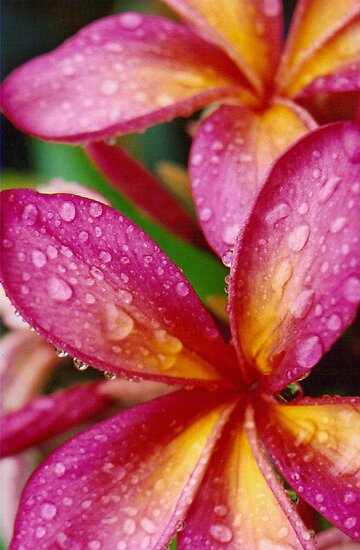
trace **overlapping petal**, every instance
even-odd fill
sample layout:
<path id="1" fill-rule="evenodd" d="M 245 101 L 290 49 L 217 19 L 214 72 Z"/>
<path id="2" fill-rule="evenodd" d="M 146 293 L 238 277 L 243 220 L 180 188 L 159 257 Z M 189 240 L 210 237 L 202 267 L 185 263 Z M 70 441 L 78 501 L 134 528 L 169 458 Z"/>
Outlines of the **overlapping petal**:
<path id="1" fill-rule="evenodd" d="M 147 235 L 116 211 L 100 203 L 72 195 L 42 195 L 29 190 L 3 192 L 3 209 L 2 274 L 4 287 L 23 317 L 53 344 L 71 355 L 104 371 L 109 371 L 122 375 L 139 375 L 145 378 L 174 382 L 185 385 L 215 382 L 227 383 L 226 379 L 238 375 L 235 365 L 233 348 L 225 343 L 211 318 L 181 272 Z"/>
<path id="2" fill-rule="evenodd" d="M 336 528 L 331 528 L 327 530 L 320 533 L 317 537 L 317 548 L 320 550 L 356 550 L 359 548 L 358 543 L 346 536 L 346 535 Z"/>
<path id="3" fill-rule="evenodd" d="M 311 82 L 316 77 L 337 71 L 342 67 L 359 60 L 360 52 L 359 36 L 360 22 L 360 8 L 357 0 L 341 0 L 331 3 L 324 0 L 299 0 L 286 44 L 278 77 L 278 84 L 281 90 L 285 91 L 287 95 L 294 95 Z"/>
<path id="4" fill-rule="evenodd" d="M 117 134 L 142 130 L 148 126 L 179 116 L 186 116 L 210 102 L 220 98 L 237 94 L 244 82 L 240 72 L 224 53 L 216 47 L 204 41 L 195 33 L 183 26 L 165 19 L 130 12 L 105 18 L 86 27 L 54 51 L 33 60 L 18 69 L 7 78 L 2 87 L 2 107 L 9 119 L 22 130 L 45 139 L 73 142 L 82 142 L 105 139 Z"/>
<path id="5" fill-rule="evenodd" d="M 286 548 L 313 548 L 310 535 L 280 485 L 272 468 L 256 440 L 255 425 L 250 419 L 244 420 L 244 407 L 242 406 L 235 411 L 224 429 L 212 456 L 203 481 L 186 518 L 185 525 L 178 538 L 178 550 L 202 550 L 206 548 L 224 548 L 231 550 L 242 548 L 249 550 L 272 550 Z M 251 446 L 255 447 L 255 456 Z"/>
<path id="6" fill-rule="evenodd" d="M 307 398 L 292 405 L 271 405 L 266 409 L 259 407 L 256 419 L 260 434 L 264 441 L 267 449 L 281 473 L 292 487 L 318 511 L 355 540 L 360 541 L 360 509 L 359 486 L 360 456 L 360 398 L 338 398 L 313 399 Z"/>
<path id="7" fill-rule="evenodd" d="M 156 178 L 142 166 L 134 160 L 121 148 L 115 145 L 110 145 L 104 142 L 90 143 L 85 149 L 94 163 L 105 176 L 118 190 L 126 195 L 135 205 L 176 234 L 190 242 L 202 240 L 201 235 L 193 219 L 181 204 L 170 195 Z"/>
<path id="8" fill-rule="evenodd" d="M 337 123 L 314 131 L 303 138 L 284 154 L 272 169 L 257 200 L 248 224 L 240 236 L 235 254 L 235 262 L 230 289 L 233 333 L 250 369 L 247 374 L 250 380 L 259 376 L 253 372 L 258 371 L 265 386 L 274 391 L 301 377 L 312 368 L 354 317 L 360 297 L 359 246 L 360 219 L 358 215 L 360 196 L 360 128 L 352 123 Z"/>
<path id="9" fill-rule="evenodd" d="M 1 457 L 17 453 L 42 442 L 50 437 L 57 435 L 77 424 L 104 411 L 110 402 L 103 393 L 98 391 L 100 383 L 77 386 L 73 386 L 66 390 L 56 392 L 52 394 L 35 398 L 22 408 L 6 414 L 1 417 L 0 448 Z"/>
<path id="10" fill-rule="evenodd" d="M 233 247 L 240 228 L 244 225 L 258 192 L 265 172 L 276 156 L 303 134 L 315 127 L 315 123 L 305 111 L 291 102 L 279 100 L 263 112 L 255 112 L 239 105 L 231 105 L 221 106 L 201 124 L 192 146 L 190 161 L 190 171 L 193 195 L 197 210 L 199 221 L 209 243 L 220 256 L 224 255 L 228 249 Z"/>
<path id="11" fill-rule="evenodd" d="M 228 0 L 224 2 L 217 2 L 213 0 L 165 0 L 166 3 L 202 32 L 204 36 L 212 41 L 225 51 L 237 64 L 257 91 L 264 91 L 264 87 L 270 83 L 280 57 L 282 42 L 282 5 L 280 0 L 257 0 L 250 3 L 246 0 Z"/>
<path id="12" fill-rule="evenodd" d="M 26 488 L 16 524 L 12 550 L 20 550 L 25 542 L 39 549 L 76 547 L 95 549 L 103 547 L 118 549 L 164 548 L 180 525 L 203 475 L 210 454 L 218 436 L 234 405 L 227 397 L 216 392 L 184 391 L 138 406 L 99 424 L 77 436 L 56 451 L 43 463 Z"/>

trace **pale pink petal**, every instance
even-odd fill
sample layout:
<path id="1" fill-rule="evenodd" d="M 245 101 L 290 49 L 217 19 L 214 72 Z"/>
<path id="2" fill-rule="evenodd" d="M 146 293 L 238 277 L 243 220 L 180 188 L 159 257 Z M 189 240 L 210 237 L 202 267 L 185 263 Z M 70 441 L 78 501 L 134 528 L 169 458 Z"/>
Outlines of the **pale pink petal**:
<path id="1" fill-rule="evenodd" d="M 215 43 L 231 57 L 247 77 L 257 91 L 266 93 L 266 87 L 271 83 L 280 57 L 282 45 L 282 4 L 280 0 L 254 0 L 250 3 L 246 0 L 233 0 L 222 2 L 203 0 L 165 0 L 166 3 L 188 21 L 200 30 L 204 37 Z"/>
<path id="2" fill-rule="evenodd" d="M 0 409 L 2 413 L 12 411 L 23 406 L 33 397 L 39 393 L 46 383 L 56 366 L 58 360 L 53 347 L 46 342 L 43 338 L 27 329 L 28 330 L 14 330 L 3 336 L 0 342 L 0 359 L 1 392 Z"/>
<path id="3" fill-rule="evenodd" d="M 293 405 L 277 405 L 259 406 L 256 420 L 259 427 L 259 433 L 265 444 L 266 448 L 280 472 L 296 492 L 331 522 L 355 540 L 360 541 L 360 497 L 358 488 L 360 465 L 360 398 L 335 398 L 312 399 L 308 398 L 298 401 Z"/>
<path id="4" fill-rule="evenodd" d="M 69 181 L 59 177 L 57 178 L 53 178 L 43 185 L 37 186 L 37 190 L 42 193 L 69 193 L 74 194 L 101 202 L 105 204 L 110 204 L 108 200 L 99 193 L 93 189 L 86 186 L 78 183 L 74 181 Z"/>
<path id="5" fill-rule="evenodd" d="M 2 323 L 8 328 L 20 330 L 25 330 L 30 329 L 28 325 L 21 317 L 16 311 L 11 302 L 7 297 L 1 284 L 0 285 L 0 314 Z"/>
<path id="6" fill-rule="evenodd" d="M 357 125 L 349 123 L 337 123 L 311 132 L 301 139 L 275 163 L 256 202 L 248 224 L 240 236 L 234 256 L 235 260 L 230 287 L 230 303 L 233 333 L 242 352 L 251 366 L 247 374 L 250 379 L 260 376 L 264 385 L 274 391 L 301 377 L 313 367 L 353 320 L 360 297 L 359 248 L 360 219 L 359 215 L 360 187 L 360 131 Z"/>
<path id="7" fill-rule="evenodd" d="M 332 73 L 321 76 L 317 78 L 299 92 L 296 97 L 298 99 L 302 99 L 311 96 L 323 93 L 335 93 L 339 94 L 345 92 L 352 92 L 357 91 L 357 96 L 359 99 L 360 91 L 360 59 L 359 62 L 343 67 Z"/>
<path id="8" fill-rule="evenodd" d="M 184 385 L 218 383 L 227 383 L 225 377 L 238 377 L 233 348 L 225 343 L 211 318 L 182 273 L 147 235 L 118 212 L 97 202 L 71 195 L 42 195 L 30 190 L 3 191 L 3 224 L 2 271 L 3 283 L 15 306 L 29 323 L 59 349 L 63 349 L 71 355 L 99 369 L 121 375 L 139 376 L 160 381 L 170 381 Z"/>
<path id="9" fill-rule="evenodd" d="M 128 155 L 125 150 L 115 145 L 110 145 L 104 142 L 98 142 L 87 145 L 86 151 L 96 166 L 110 182 L 113 186 L 123 193 L 138 207 L 168 229 L 183 238 L 190 241 L 201 241 L 201 235 L 197 226 L 191 216 L 181 204 L 173 198 L 153 175 Z"/>
<path id="10" fill-rule="evenodd" d="M 357 550 L 359 547 L 358 543 L 353 540 L 347 536 L 342 532 L 336 528 L 331 528 L 322 532 L 316 537 L 317 545 L 318 550 Z"/>
<path id="11" fill-rule="evenodd" d="M 38 444 L 47 439 L 63 432 L 79 423 L 104 411 L 110 402 L 103 393 L 98 391 L 98 384 L 93 383 L 74 387 L 48 395 L 35 398 L 21 409 L 6 414 L 1 417 L 0 444 L 0 457 L 8 456 L 19 452 Z"/>
<path id="12" fill-rule="evenodd" d="M 200 482 L 216 440 L 234 405 L 218 392 L 182 391 L 138 406 L 103 422 L 75 437 L 51 455 L 36 472 L 25 490 L 16 523 L 15 537 L 12 543 L 12 550 L 34 546 L 38 549 L 61 548 L 118 549 L 165 548 L 183 519 Z"/>
<path id="13" fill-rule="evenodd" d="M 238 233 L 246 221 L 260 187 L 265 172 L 276 156 L 303 134 L 317 125 L 304 110 L 291 102 L 278 100 L 267 109 L 261 112 L 255 112 L 239 105 L 223 105 L 202 123 L 193 143 L 190 160 L 190 172 L 193 194 L 199 221 L 209 243 L 218 254 L 226 258 L 233 247 Z"/>
<path id="14" fill-rule="evenodd" d="M 236 550 L 243 548 L 247 550 L 274 550 L 291 548 L 310 549 L 314 548 L 310 535 L 277 479 L 276 475 L 258 442 L 254 427 L 254 422 L 244 417 L 244 410 L 239 407 L 233 414 L 223 431 L 212 456 L 203 481 L 185 520 L 184 528 L 179 535 L 177 546 L 179 550 L 202 550 L 209 548 Z"/>
<path id="15" fill-rule="evenodd" d="M 179 116 L 187 116 L 201 107 L 218 99 L 236 94 L 244 82 L 240 72 L 222 51 L 203 40 L 188 28 L 168 20 L 129 12 L 104 18 L 89 25 L 54 51 L 37 58 L 16 70 L 6 79 L 2 87 L 2 106 L 5 113 L 15 125 L 24 131 L 45 139 L 73 142 L 82 142 L 99 140 L 123 133 L 142 130 L 148 126 Z"/>

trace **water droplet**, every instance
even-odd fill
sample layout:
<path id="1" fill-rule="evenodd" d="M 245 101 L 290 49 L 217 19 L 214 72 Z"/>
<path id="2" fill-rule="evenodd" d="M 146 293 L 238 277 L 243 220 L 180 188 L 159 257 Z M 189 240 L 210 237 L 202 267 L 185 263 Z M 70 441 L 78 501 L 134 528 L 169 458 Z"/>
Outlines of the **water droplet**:
<path id="1" fill-rule="evenodd" d="M 102 546 L 101 542 L 98 540 L 93 540 L 89 542 L 87 546 L 89 549 L 90 550 L 100 550 Z"/>
<path id="2" fill-rule="evenodd" d="M 222 260 L 223 264 L 227 267 L 231 267 L 233 256 L 233 252 L 235 251 L 231 248 L 227 249 L 222 256 Z"/>
<path id="3" fill-rule="evenodd" d="M 282 294 L 284 285 L 289 281 L 292 275 L 293 270 L 292 265 L 288 259 L 283 260 L 276 268 L 272 278 L 272 286 L 274 290 L 280 294 Z"/>
<path id="4" fill-rule="evenodd" d="M 200 153 L 196 153 L 191 156 L 191 161 L 190 161 L 192 165 L 196 167 L 200 166 L 203 161 L 203 155 Z"/>
<path id="5" fill-rule="evenodd" d="M 57 462 L 54 467 L 54 472 L 56 476 L 61 477 L 63 476 L 66 470 L 65 465 L 61 462 Z"/>
<path id="6" fill-rule="evenodd" d="M 47 261 L 46 255 L 40 250 L 36 249 L 34 249 L 31 253 L 31 258 L 32 262 L 36 267 L 40 268 L 46 265 Z"/>
<path id="7" fill-rule="evenodd" d="M 338 217 L 340 218 L 336 218 L 332 223 L 330 227 L 330 231 L 334 234 L 335 234 L 341 231 L 345 226 L 347 222 L 347 219 L 344 217 Z"/>
<path id="8" fill-rule="evenodd" d="M 216 505 L 214 508 L 214 513 L 219 516 L 222 517 L 223 517 L 228 513 L 228 509 L 227 506 L 223 505 Z"/>
<path id="9" fill-rule="evenodd" d="M 156 524 L 151 520 L 145 517 L 144 517 L 140 520 L 140 524 L 143 529 L 149 534 L 154 534 L 157 530 Z"/>
<path id="10" fill-rule="evenodd" d="M 117 292 L 117 295 L 120 300 L 123 304 L 129 304 L 132 302 L 133 298 L 130 292 L 126 291 L 128 290 L 119 289 Z"/>
<path id="11" fill-rule="evenodd" d="M 128 30 L 132 30 L 136 29 L 142 24 L 142 20 L 143 20 L 141 15 L 136 13 L 129 12 L 121 15 L 119 18 L 120 23 L 122 27 Z"/>
<path id="12" fill-rule="evenodd" d="M 288 244 L 291 250 L 298 252 L 302 250 L 307 242 L 310 234 L 310 227 L 306 224 L 294 228 L 290 233 L 288 237 Z"/>
<path id="13" fill-rule="evenodd" d="M 269 224 L 274 225 L 280 220 L 289 216 L 290 212 L 289 204 L 285 203 L 281 203 L 277 205 L 267 213 L 265 217 L 265 221 Z"/>
<path id="14" fill-rule="evenodd" d="M 12 247 L 14 243 L 11 240 L 7 239 L 3 239 L 2 244 L 4 248 L 10 248 Z"/>
<path id="15" fill-rule="evenodd" d="M 56 354 L 59 358 L 63 358 L 68 356 L 68 353 L 67 352 L 62 350 L 58 348 L 55 348 L 55 352 Z"/>
<path id="16" fill-rule="evenodd" d="M 85 296 L 85 302 L 90 305 L 95 303 L 96 299 L 93 294 L 89 293 L 86 293 Z"/>
<path id="17" fill-rule="evenodd" d="M 321 493 L 317 493 L 315 496 L 315 498 L 316 502 L 320 503 L 324 501 L 324 497 Z"/>
<path id="18" fill-rule="evenodd" d="M 345 520 L 344 525 L 347 529 L 352 529 L 357 523 L 357 518 L 354 516 L 350 517 L 349 517 Z"/>
<path id="19" fill-rule="evenodd" d="M 343 292 L 343 294 L 346 300 L 351 303 L 356 303 L 360 301 L 360 280 L 358 277 L 352 276 L 354 277 L 349 277 L 346 281 L 344 285 Z"/>
<path id="20" fill-rule="evenodd" d="M 104 377 L 109 380 L 115 380 L 117 377 L 117 375 L 111 372 L 107 371 L 104 372 Z"/>
<path id="21" fill-rule="evenodd" d="M 308 203 L 304 202 L 298 207 L 298 213 L 302 215 L 306 214 L 308 212 L 309 208 L 309 207 Z"/>
<path id="22" fill-rule="evenodd" d="M 297 360 L 298 364 L 302 367 L 309 368 L 315 365 L 321 358 L 323 353 L 323 349 L 322 344 L 320 339 L 318 335 L 313 335 L 308 337 L 300 343 L 297 347 L 296 352 Z"/>
<path id="23" fill-rule="evenodd" d="M 56 247 L 52 245 L 48 245 L 46 249 L 46 252 L 49 258 L 51 259 L 55 259 L 58 255 L 58 251 Z"/>
<path id="24" fill-rule="evenodd" d="M 54 504 L 47 502 L 42 505 L 40 510 L 40 514 L 43 519 L 50 520 L 54 518 L 57 513 L 57 508 Z"/>
<path id="25" fill-rule="evenodd" d="M 344 495 L 343 501 L 345 505 L 351 505 L 356 502 L 357 498 L 357 495 L 353 492 L 349 492 Z"/>
<path id="26" fill-rule="evenodd" d="M 98 268 L 96 266 L 92 266 L 90 269 L 90 274 L 95 278 L 98 280 L 102 280 L 104 279 L 104 275 L 102 271 Z"/>
<path id="27" fill-rule="evenodd" d="M 336 314 L 332 314 L 334 315 L 331 315 L 327 322 L 327 327 L 328 329 L 333 331 L 337 331 L 341 328 L 342 324 L 342 320 L 340 316 Z"/>
<path id="28" fill-rule="evenodd" d="M 57 276 L 52 276 L 48 281 L 47 285 L 47 289 L 52 299 L 59 301 L 66 301 L 70 299 L 73 293 L 72 289 L 64 280 Z"/>
<path id="29" fill-rule="evenodd" d="M 106 304 L 107 327 L 109 331 L 109 336 L 112 340 L 116 340 L 116 341 L 124 339 L 129 336 L 132 331 L 134 327 L 134 322 L 133 318 L 124 311 L 118 308 L 113 304 Z"/>
<path id="30" fill-rule="evenodd" d="M 318 441 L 322 444 L 326 443 L 328 441 L 329 437 L 329 436 L 328 432 L 324 431 L 325 430 L 320 430 L 317 434 L 316 436 Z"/>
<path id="31" fill-rule="evenodd" d="M 210 534 L 216 541 L 224 543 L 230 542 L 233 536 L 232 531 L 227 527 L 223 525 L 219 524 L 213 524 L 215 525 L 211 525 L 210 530 L 209 529 Z"/>
<path id="32" fill-rule="evenodd" d="M 86 242 L 88 240 L 89 236 L 89 234 L 85 231 L 81 231 L 79 234 L 79 240 L 82 242 Z"/>
<path id="33" fill-rule="evenodd" d="M 133 535 L 136 529 L 136 524 L 134 520 L 130 518 L 128 518 L 124 521 L 123 528 L 124 532 L 128 535 Z"/>
<path id="34" fill-rule="evenodd" d="M 73 363 L 76 369 L 80 371 L 84 371 L 88 369 L 91 366 L 85 362 L 80 360 L 76 358 L 74 358 L 73 361 Z"/>
<path id="35" fill-rule="evenodd" d="M 212 216 L 212 211 L 210 208 L 206 207 L 202 209 L 201 209 L 199 213 L 199 219 L 204 222 L 206 222 L 210 220 Z"/>
<path id="36" fill-rule="evenodd" d="M 43 538 L 44 537 L 46 533 L 46 529 L 44 527 L 40 526 L 36 528 L 35 533 L 35 537 L 39 539 Z"/>
<path id="37" fill-rule="evenodd" d="M 290 309 L 293 314 L 295 318 L 304 319 L 309 312 L 313 303 L 315 293 L 313 289 L 304 289 L 298 296 L 293 304 L 290 304 Z"/>
<path id="38" fill-rule="evenodd" d="M 357 127 L 353 127 L 349 126 L 343 133 L 342 139 L 345 152 L 351 161 L 356 161 L 360 155 L 359 136 L 359 131 Z"/>
<path id="39" fill-rule="evenodd" d="M 184 297 L 188 295 L 189 293 L 189 288 L 187 284 L 183 282 L 180 282 L 176 284 L 176 292 L 179 296 Z"/>
<path id="40" fill-rule="evenodd" d="M 59 212 L 60 217 L 65 221 L 68 222 L 72 221 L 75 217 L 76 213 L 76 209 L 74 203 L 70 201 L 64 201 L 61 206 Z"/>
<path id="41" fill-rule="evenodd" d="M 35 205 L 31 204 L 27 204 L 24 208 L 22 215 L 22 219 L 25 225 L 26 225 L 30 226 L 35 224 L 38 214 L 38 209 Z"/>
<path id="42" fill-rule="evenodd" d="M 337 176 L 333 176 L 333 177 L 327 179 L 319 191 L 318 195 L 319 199 L 322 203 L 324 203 L 331 198 L 341 180 L 341 178 Z"/>
<path id="43" fill-rule="evenodd" d="M 263 0 L 263 9 L 265 14 L 269 17 L 276 17 L 279 13 L 280 5 L 278 1 L 276 0 Z"/>
<path id="44" fill-rule="evenodd" d="M 223 229 L 221 238 L 226 245 L 233 245 L 240 230 L 240 228 L 239 224 L 235 224 L 233 225 L 227 226 Z"/>
<path id="45" fill-rule="evenodd" d="M 127 543 L 124 541 L 119 541 L 117 544 L 117 550 L 127 550 Z"/>
<path id="46" fill-rule="evenodd" d="M 95 217 L 99 217 L 102 215 L 103 209 L 102 205 L 98 203 L 94 202 L 90 204 L 90 212 L 91 216 Z"/>
<path id="47" fill-rule="evenodd" d="M 110 253 L 106 251 L 101 251 L 99 255 L 99 259 L 103 262 L 105 263 L 109 263 L 111 261 L 112 257 Z"/>
<path id="48" fill-rule="evenodd" d="M 101 93 L 108 96 L 112 95 L 118 91 L 119 87 L 118 83 L 114 80 L 109 79 L 104 81 L 103 81 L 100 88 Z"/>

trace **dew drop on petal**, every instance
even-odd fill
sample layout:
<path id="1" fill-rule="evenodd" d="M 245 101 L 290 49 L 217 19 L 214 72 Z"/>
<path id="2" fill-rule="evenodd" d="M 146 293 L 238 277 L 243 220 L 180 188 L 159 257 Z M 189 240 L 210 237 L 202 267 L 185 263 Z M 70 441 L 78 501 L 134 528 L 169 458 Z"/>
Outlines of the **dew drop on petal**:
<path id="1" fill-rule="evenodd" d="M 46 265 L 47 261 L 46 255 L 40 250 L 36 249 L 34 249 L 31 253 L 31 259 L 34 266 L 40 268 Z"/>
<path id="2" fill-rule="evenodd" d="M 121 302 L 125 304 L 129 304 L 132 302 L 133 298 L 130 292 L 126 291 L 127 290 L 120 289 L 119 291 L 118 289 L 117 295 Z"/>
<path id="3" fill-rule="evenodd" d="M 64 201 L 61 206 L 59 212 L 60 217 L 65 221 L 68 222 L 72 221 L 75 217 L 76 213 L 76 209 L 74 203 L 70 201 Z"/>
<path id="4" fill-rule="evenodd" d="M 223 264 L 227 267 L 231 267 L 233 256 L 233 252 L 235 251 L 231 248 L 227 250 L 226 250 L 222 256 L 222 260 Z"/>
<path id="5" fill-rule="evenodd" d="M 89 234 L 85 231 L 84 230 L 79 233 L 79 240 L 82 242 L 86 242 L 88 240 L 89 236 Z"/>
<path id="6" fill-rule="evenodd" d="M 285 259 L 276 267 L 272 278 L 272 286 L 274 290 L 280 294 L 282 294 L 284 285 L 289 281 L 292 275 L 293 269 L 292 265 L 288 259 Z"/>
<path id="7" fill-rule="evenodd" d="M 50 520 L 54 518 L 57 513 L 57 508 L 54 504 L 46 502 L 41 507 L 40 514 L 43 519 Z"/>
<path id="8" fill-rule="evenodd" d="M 321 339 L 316 335 L 311 335 L 298 344 L 296 351 L 296 355 L 298 364 L 302 367 L 311 367 L 317 363 L 321 358 L 323 353 L 323 349 Z"/>
<path id="9" fill-rule="evenodd" d="M 27 226 L 33 225 L 36 221 L 38 214 L 38 209 L 35 205 L 31 204 L 27 204 L 24 208 L 22 215 L 22 219 L 25 225 L 29 225 Z"/>
<path id="10" fill-rule="evenodd" d="M 46 529 L 44 527 L 40 526 L 36 528 L 35 533 L 35 537 L 39 539 L 43 538 L 44 537 L 46 533 Z"/>
<path id="11" fill-rule="evenodd" d="M 128 12 L 121 15 L 119 18 L 120 23 L 123 28 L 129 30 L 134 30 L 138 28 L 142 23 L 142 17 L 140 14 Z"/>
<path id="12" fill-rule="evenodd" d="M 197 153 L 193 155 L 192 154 L 191 160 L 191 164 L 196 167 L 200 166 L 202 164 L 203 160 L 203 156 L 201 153 Z"/>
<path id="13" fill-rule="evenodd" d="M 267 213 L 265 217 L 265 221 L 269 224 L 274 225 L 279 221 L 289 216 L 290 212 L 289 204 L 285 203 L 280 203 Z"/>
<path id="14" fill-rule="evenodd" d="M 304 319 L 309 312 L 313 303 L 315 292 L 313 289 L 305 289 L 298 295 L 294 303 L 290 305 L 290 309 L 293 314 L 295 318 Z"/>
<path id="15" fill-rule="evenodd" d="M 306 224 L 294 228 L 290 233 L 288 237 L 288 244 L 291 250 L 298 252 L 302 250 L 306 244 L 308 240 L 310 233 L 310 227 Z"/>
<path id="16" fill-rule="evenodd" d="M 210 530 L 209 529 L 210 534 L 216 541 L 224 543 L 230 542 L 233 536 L 233 534 L 231 530 L 227 527 L 223 525 L 219 524 L 215 524 L 211 525 Z"/>
<path id="17" fill-rule="evenodd" d="M 134 520 L 130 518 L 127 518 L 124 522 L 123 526 L 123 530 L 127 535 L 131 535 L 135 533 L 136 528 L 136 524 Z"/>
<path id="18" fill-rule="evenodd" d="M 344 228 L 347 223 L 347 219 L 344 217 L 337 217 L 332 223 L 330 227 L 330 231 L 334 234 L 338 233 L 339 232 Z"/>
<path id="19" fill-rule="evenodd" d="M 118 91 L 119 86 L 117 82 L 115 80 L 107 79 L 102 82 L 100 89 L 101 93 L 108 96 L 112 95 Z"/>
<path id="20" fill-rule="evenodd" d="M 90 212 L 91 216 L 95 217 L 99 217 L 101 216 L 103 211 L 103 206 L 102 208 L 101 204 L 93 202 L 90 206 Z"/>
<path id="21" fill-rule="evenodd" d="M 227 245 L 233 245 L 240 230 L 240 228 L 239 224 L 233 224 L 235 225 L 230 225 L 225 227 L 222 232 L 222 237 L 221 235 L 223 242 Z"/>
<path id="22" fill-rule="evenodd" d="M 354 516 L 350 516 L 352 517 L 349 517 L 345 520 L 344 525 L 347 529 L 352 529 L 357 523 L 357 518 Z"/>
<path id="23" fill-rule="evenodd" d="M 189 288 L 187 284 L 183 282 L 180 282 L 176 284 L 176 292 L 178 295 L 179 296 L 184 297 L 188 295 L 189 293 Z"/>
<path id="24" fill-rule="evenodd" d="M 360 280 L 358 277 L 352 276 L 354 277 L 349 277 L 346 281 L 343 288 L 343 294 L 346 300 L 351 303 L 357 303 L 360 299 Z"/>
<path id="25" fill-rule="evenodd" d="M 210 220 L 212 216 L 212 211 L 210 208 L 206 207 L 202 209 L 201 209 L 199 213 L 199 219 L 204 222 L 206 222 Z"/>
<path id="26" fill-rule="evenodd" d="M 353 492 L 349 492 L 344 495 L 343 501 L 345 505 L 351 505 L 356 502 L 357 498 L 357 495 Z"/>
<path id="27" fill-rule="evenodd" d="M 327 322 L 327 328 L 332 331 L 338 331 L 342 326 L 342 321 L 341 317 L 337 314 L 332 314 L 334 315 L 331 315 Z"/>
<path id="28" fill-rule="evenodd" d="M 47 289 L 50 296 L 54 299 L 58 301 L 66 301 L 70 299 L 73 293 L 72 289 L 64 280 L 57 276 L 53 276 L 49 278 L 47 285 Z"/>
<path id="29" fill-rule="evenodd" d="M 320 202 L 324 203 L 329 200 L 335 191 L 341 181 L 341 178 L 337 176 L 334 176 L 327 179 L 319 191 L 318 195 Z"/>
<path id="30" fill-rule="evenodd" d="M 66 470 L 65 465 L 61 462 L 57 462 L 54 466 L 54 472 L 56 476 L 61 477 L 63 476 Z"/>

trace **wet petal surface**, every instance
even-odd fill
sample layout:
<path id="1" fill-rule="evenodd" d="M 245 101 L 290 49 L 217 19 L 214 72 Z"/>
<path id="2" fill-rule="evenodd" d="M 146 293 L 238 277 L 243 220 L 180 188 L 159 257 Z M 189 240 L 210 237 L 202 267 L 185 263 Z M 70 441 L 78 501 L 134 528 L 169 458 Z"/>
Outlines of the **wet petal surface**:
<path id="1" fill-rule="evenodd" d="M 264 441 L 267 449 L 281 473 L 297 493 L 334 524 L 355 540 L 360 541 L 360 499 L 359 495 L 360 445 L 359 437 L 360 429 L 360 398 L 329 398 L 319 399 L 304 399 L 293 405 L 274 405 L 266 410 L 259 408 L 257 419 L 260 434 Z"/>
<path id="2" fill-rule="evenodd" d="M 190 171 L 193 195 L 199 221 L 209 243 L 221 258 L 228 250 L 234 247 L 235 240 L 240 230 L 246 221 L 260 187 L 265 171 L 277 155 L 304 133 L 316 125 L 307 112 L 290 102 L 277 102 L 265 111 L 258 114 L 242 106 L 222 106 L 202 123 L 193 143 L 190 160 Z"/>
<path id="3" fill-rule="evenodd" d="M 262 382 L 273 390 L 280 389 L 292 381 L 298 379 L 312 368 L 353 319 L 360 298 L 359 249 L 360 220 L 358 215 L 360 195 L 360 131 L 356 125 L 341 123 L 324 127 L 309 134 L 290 149 L 273 167 L 258 198 L 248 224 L 240 238 L 234 254 L 234 269 L 230 286 L 232 327 L 238 343 L 251 369 L 255 369 L 263 375 Z M 249 378 L 258 376 L 248 370 Z"/>
<path id="4" fill-rule="evenodd" d="M 233 407 L 218 392 L 183 391 L 136 407 L 101 423 L 74 438 L 50 456 L 33 477 L 25 491 L 16 526 L 12 549 L 19 550 L 25 545 L 43 549 L 54 547 L 100 549 L 133 550 L 165 547 L 182 521 L 201 479 L 209 457 L 217 438 Z"/>
<path id="5" fill-rule="evenodd" d="M 203 481 L 186 518 L 184 528 L 178 536 L 178 550 L 201 550 L 208 548 L 235 550 L 242 548 L 249 550 L 288 550 L 300 548 L 313 548 L 309 534 L 278 482 L 276 476 L 264 454 L 255 442 L 256 458 L 249 441 L 248 429 L 251 433 L 250 438 L 256 439 L 253 422 L 245 419 L 242 405 L 233 414 L 216 446 Z M 261 463 L 262 471 L 257 463 Z M 271 520 L 271 530 L 268 529 Z M 275 492 L 270 489 L 269 483 Z M 294 528 L 297 521 L 296 532 Z"/>
<path id="6" fill-rule="evenodd" d="M 82 142 L 105 139 L 118 134 L 142 130 L 148 126 L 179 116 L 186 116 L 213 100 L 236 93 L 243 80 L 240 73 L 230 60 L 218 48 L 207 43 L 190 30 L 171 21 L 130 12 L 104 18 L 86 27 L 54 51 L 33 60 L 16 70 L 7 78 L 2 87 L 2 108 L 12 122 L 24 131 L 45 139 L 75 142 Z"/>
<path id="7" fill-rule="evenodd" d="M 115 210 L 94 201 L 72 195 L 43 195 L 27 190 L 3 192 L 3 257 L 2 274 L 4 286 L 22 316 L 56 347 L 67 351 L 70 355 L 104 371 L 127 376 L 139 375 L 146 378 L 178 382 L 187 385 L 193 382 L 219 381 L 236 370 L 233 349 L 224 342 L 213 321 L 181 272 L 148 236 Z"/>

